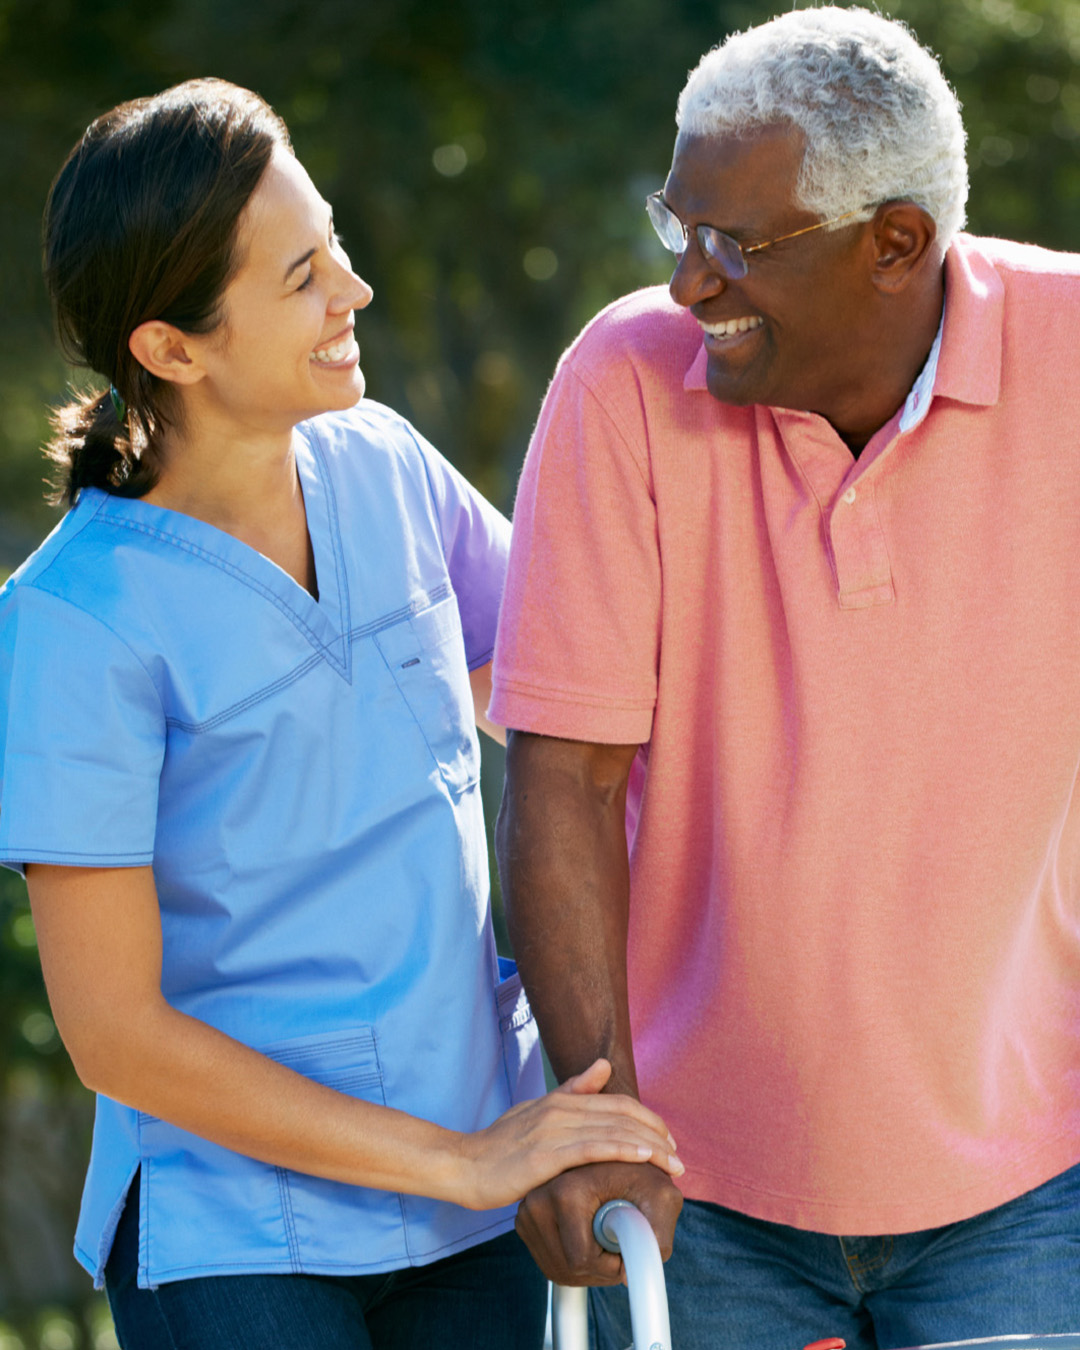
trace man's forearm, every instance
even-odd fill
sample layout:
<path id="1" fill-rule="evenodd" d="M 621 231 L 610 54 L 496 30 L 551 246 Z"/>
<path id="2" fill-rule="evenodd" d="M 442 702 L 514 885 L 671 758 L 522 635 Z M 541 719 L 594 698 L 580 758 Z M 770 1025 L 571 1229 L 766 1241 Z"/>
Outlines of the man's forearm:
<path id="1" fill-rule="evenodd" d="M 515 732 L 509 733 L 505 789 L 496 831 L 496 849 L 510 936 L 551 1064 L 560 1081 L 582 1070 L 601 1054 L 610 1060 L 614 1070 L 607 1090 L 637 1094 L 628 1011 L 626 957 L 629 874 L 625 830 L 626 782 L 637 747 L 593 745 Z"/>

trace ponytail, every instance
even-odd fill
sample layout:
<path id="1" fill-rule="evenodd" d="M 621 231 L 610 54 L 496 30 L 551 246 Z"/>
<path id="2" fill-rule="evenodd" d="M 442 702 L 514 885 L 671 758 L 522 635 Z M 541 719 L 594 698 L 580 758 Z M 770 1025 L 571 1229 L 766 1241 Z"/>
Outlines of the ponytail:
<path id="1" fill-rule="evenodd" d="M 119 496 L 142 497 L 158 480 L 159 471 L 150 441 L 135 412 L 124 407 L 110 389 L 99 395 L 81 394 L 71 403 L 55 411 L 52 418 L 53 435 L 45 448 L 46 457 L 58 467 L 48 498 L 53 505 L 72 505 L 82 487 L 96 487 Z M 134 443 L 131 429 L 133 424 L 138 428 Z"/>
<path id="2" fill-rule="evenodd" d="M 113 385 L 102 394 L 85 394 L 55 413 L 47 455 L 58 467 L 52 501 L 71 504 L 82 487 L 92 486 L 126 497 L 140 497 L 156 484 L 162 466 L 157 451 L 165 431 L 179 427 L 184 409 L 175 389 L 146 370 L 130 352 L 129 337 L 142 322 L 159 319 L 186 333 L 209 334 L 223 322 L 222 294 L 239 265 L 238 223 L 276 147 L 291 149 L 285 125 L 258 95 L 217 79 L 187 81 L 154 97 L 122 104 L 95 120 L 69 155 L 50 190 L 43 226 L 44 269 L 62 349 L 71 362 L 96 372 Z"/>

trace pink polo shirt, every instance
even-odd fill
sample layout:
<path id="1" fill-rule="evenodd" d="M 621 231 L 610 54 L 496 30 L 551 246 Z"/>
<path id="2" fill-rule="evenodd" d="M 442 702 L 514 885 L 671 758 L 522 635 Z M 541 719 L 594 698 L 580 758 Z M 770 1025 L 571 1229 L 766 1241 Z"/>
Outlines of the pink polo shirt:
<path id="1" fill-rule="evenodd" d="M 515 728 L 586 741 L 643 744 L 631 782 L 629 989 L 642 1096 L 666 1115 L 687 1165 L 684 1192 L 772 1221 L 845 1235 L 909 1231 L 959 1220 L 1009 1200 L 1080 1160 L 1080 257 L 962 236 L 947 254 L 944 331 L 931 401 L 892 419 L 856 461 L 824 419 L 804 412 L 725 406 L 707 394 L 699 325 L 657 288 L 624 298 L 597 318 L 561 360 L 522 475 L 495 663 L 494 720 Z"/>

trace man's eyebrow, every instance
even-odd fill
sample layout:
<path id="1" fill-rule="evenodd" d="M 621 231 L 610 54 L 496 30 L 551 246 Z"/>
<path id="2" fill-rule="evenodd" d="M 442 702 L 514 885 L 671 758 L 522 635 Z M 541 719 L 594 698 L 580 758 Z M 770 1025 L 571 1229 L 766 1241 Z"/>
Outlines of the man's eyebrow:
<path id="1" fill-rule="evenodd" d="M 742 225 L 718 225 L 712 220 L 697 221 L 693 226 L 687 225 L 685 219 L 664 199 L 665 204 L 689 230 L 694 230 L 699 224 L 705 224 L 724 233 L 738 242 L 748 239 L 761 238 L 761 230 L 750 226 Z"/>
<path id="2" fill-rule="evenodd" d="M 317 248 L 311 248 L 303 255 L 294 261 L 288 268 L 284 276 L 283 281 L 287 283 L 293 272 L 310 260 L 318 250 Z"/>

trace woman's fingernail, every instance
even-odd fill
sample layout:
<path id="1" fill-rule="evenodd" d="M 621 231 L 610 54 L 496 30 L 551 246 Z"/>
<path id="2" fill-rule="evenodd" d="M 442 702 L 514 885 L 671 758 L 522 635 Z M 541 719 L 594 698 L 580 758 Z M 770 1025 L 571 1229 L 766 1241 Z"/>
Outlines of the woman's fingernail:
<path id="1" fill-rule="evenodd" d="M 653 1151 L 649 1146 L 640 1145 L 636 1147 L 639 1158 L 646 1159 L 651 1157 Z"/>
<path id="2" fill-rule="evenodd" d="M 684 1164 L 674 1155 L 669 1155 L 669 1162 L 673 1175 L 682 1175 L 686 1170 Z"/>

